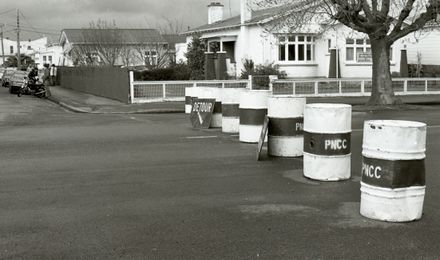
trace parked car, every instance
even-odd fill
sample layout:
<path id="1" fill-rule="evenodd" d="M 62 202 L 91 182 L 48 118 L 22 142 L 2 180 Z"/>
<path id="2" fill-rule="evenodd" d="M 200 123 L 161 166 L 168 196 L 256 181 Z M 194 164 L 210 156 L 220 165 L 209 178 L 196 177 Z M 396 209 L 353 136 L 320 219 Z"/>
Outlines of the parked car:
<path id="1" fill-rule="evenodd" d="M 15 70 L 7 69 L 6 69 L 3 74 L 1 80 L 2 86 L 7 87 L 8 89 L 9 85 L 10 78 L 15 72 Z"/>
<path id="2" fill-rule="evenodd" d="M 26 71 L 22 71 L 16 70 L 18 71 L 14 71 L 13 75 L 9 78 L 9 84 L 8 82 L 9 92 L 12 94 L 17 94 L 20 88 L 24 83 L 26 76 L 27 78 L 27 73 Z"/>
<path id="3" fill-rule="evenodd" d="M 6 69 L 4 68 L 0 68 L 0 80 L 2 78 L 4 73 Z"/>

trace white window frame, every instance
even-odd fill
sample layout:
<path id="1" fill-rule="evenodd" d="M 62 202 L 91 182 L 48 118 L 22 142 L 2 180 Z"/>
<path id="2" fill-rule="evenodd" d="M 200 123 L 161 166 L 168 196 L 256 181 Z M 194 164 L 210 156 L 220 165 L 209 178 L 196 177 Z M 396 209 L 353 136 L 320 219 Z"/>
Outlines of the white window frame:
<path id="1" fill-rule="evenodd" d="M 158 51 L 154 49 L 150 49 L 152 50 L 146 50 L 145 53 L 145 57 L 147 63 L 147 61 L 150 62 L 146 65 L 156 66 L 158 63 Z"/>
<path id="2" fill-rule="evenodd" d="M 281 64 L 316 64 L 316 36 L 309 34 L 288 34 L 286 35 L 277 35 L 278 39 L 277 50 L 277 62 Z M 289 46 L 293 45 L 295 49 L 295 56 L 293 60 L 289 60 Z M 299 60 L 299 45 L 304 45 L 304 52 L 303 54 L 304 60 Z M 280 54 L 281 56 L 280 50 L 281 46 L 284 46 L 284 59 L 280 59 Z M 308 46 L 310 46 L 311 56 L 310 60 L 307 59 L 307 52 Z M 304 41 L 300 41 L 300 37 L 303 37 Z"/>
<path id="3" fill-rule="evenodd" d="M 372 64 L 372 58 L 371 61 L 358 61 L 357 58 L 357 49 L 362 47 L 364 54 L 369 47 L 372 56 L 372 50 L 371 45 L 368 38 L 348 38 L 346 39 L 345 50 L 345 62 L 348 64 Z M 353 60 L 347 60 L 348 55 L 347 54 L 347 49 L 352 47 L 353 51 Z M 390 50 L 390 63 L 394 63 L 393 47 L 391 45 Z M 347 39 L 348 40 L 353 40 L 353 43 L 347 43 Z M 363 40 L 362 44 L 356 42 L 359 40 Z"/>
<path id="4" fill-rule="evenodd" d="M 101 57 L 98 52 L 93 52 L 89 54 L 91 55 L 90 56 L 92 60 L 92 62 L 101 63 L 102 60 Z"/>
<path id="5" fill-rule="evenodd" d="M 331 53 L 331 49 L 333 48 L 332 44 L 333 42 L 331 38 L 329 38 L 326 40 L 327 46 L 327 54 L 330 54 Z"/>
<path id="6" fill-rule="evenodd" d="M 358 61 L 358 56 L 357 49 L 362 47 L 363 53 L 366 53 L 368 48 L 369 49 L 371 54 L 371 44 L 369 43 L 369 39 L 365 38 L 346 38 L 345 49 L 345 60 L 347 63 L 362 64 L 371 64 L 373 60 L 369 61 Z M 352 60 L 348 60 L 348 49 L 353 49 L 353 58 Z M 353 43 L 347 43 L 348 39 L 353 41 Z M 358 43 L 358 41 L 362 41 L 362 43 Z"/>

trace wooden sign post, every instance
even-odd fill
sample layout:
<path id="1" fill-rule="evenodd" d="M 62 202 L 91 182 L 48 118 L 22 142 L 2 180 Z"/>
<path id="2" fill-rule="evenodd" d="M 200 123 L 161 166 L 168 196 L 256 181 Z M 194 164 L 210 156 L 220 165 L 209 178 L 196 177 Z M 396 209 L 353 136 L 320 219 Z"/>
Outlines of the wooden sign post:
<path id="1" fill-rule="evenodd" d="M 269 120 L 268 116 L 265 116 L 262 129 L 260 136 L 260 137 L 257 148 L 256 157 L 257 161 L 259 161 L 261 156 L 262 149 L 264 144 L 268 129 Z"/>

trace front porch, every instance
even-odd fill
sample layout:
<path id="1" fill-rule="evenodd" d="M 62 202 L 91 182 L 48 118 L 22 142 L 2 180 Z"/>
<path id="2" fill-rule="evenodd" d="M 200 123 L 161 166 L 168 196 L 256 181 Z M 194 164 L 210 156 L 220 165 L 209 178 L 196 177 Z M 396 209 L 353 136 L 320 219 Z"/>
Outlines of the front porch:
<path id="1" fill-rule="evenodd" d="M 238 77 L 237 72 L 236 56 L 237 40 L 237 36 L 217 36 L 215 37 L 204 38 L 207 42 L 207 51 L 205 54 L 205 78 L 208 80 L 216 79 L 221 80 L 229 79 Z"/>

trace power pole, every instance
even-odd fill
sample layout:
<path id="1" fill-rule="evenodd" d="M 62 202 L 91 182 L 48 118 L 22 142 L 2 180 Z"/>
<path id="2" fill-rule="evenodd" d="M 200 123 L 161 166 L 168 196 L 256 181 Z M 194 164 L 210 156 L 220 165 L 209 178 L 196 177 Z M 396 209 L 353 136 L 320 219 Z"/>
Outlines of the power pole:
<path id="1" fill-rule="evenodd" d="M 5 62 L 4 47 L 4 40 L 3 42 L 4 36 L 4 31 L 3 33 L 4 24 L 0 24 L 1 32 L 1 36 L 0 34 L 1 39 L 1 43 L 2 57 L 3 62 L 2 64 L 6 63 Z"/>
<path id="2" fill-rule="evenodd" d="M 17 70 L 20 70 L 21 68 L 20 51 L 20 28 L 19 13 L 19 9 L 17 9 Z"/>

